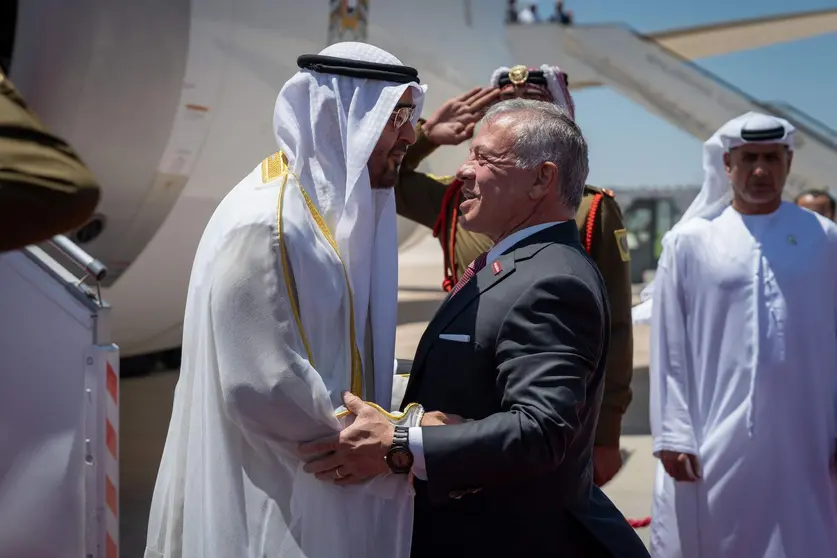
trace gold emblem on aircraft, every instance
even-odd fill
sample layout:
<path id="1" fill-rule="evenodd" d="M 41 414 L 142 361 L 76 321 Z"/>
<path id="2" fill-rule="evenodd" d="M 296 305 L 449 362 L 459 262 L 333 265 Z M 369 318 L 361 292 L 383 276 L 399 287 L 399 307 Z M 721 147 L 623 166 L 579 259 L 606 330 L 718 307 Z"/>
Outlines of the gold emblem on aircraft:
<path id="1" fill-rule="evenodd" d="M 365 42 L 367 36 L 368 0 L 330 0 L 330 10 L 328 40 L 329 44 L 346 40 Z"/>
<path id="2" fill-rule="evenodd" d="M 519 85 L 524 84 L 528 80 L 529 72 L 526 66 L 518 65 L 513 67 L 509 70 L 508 75 L 510 82 L 515 85 Z"/>

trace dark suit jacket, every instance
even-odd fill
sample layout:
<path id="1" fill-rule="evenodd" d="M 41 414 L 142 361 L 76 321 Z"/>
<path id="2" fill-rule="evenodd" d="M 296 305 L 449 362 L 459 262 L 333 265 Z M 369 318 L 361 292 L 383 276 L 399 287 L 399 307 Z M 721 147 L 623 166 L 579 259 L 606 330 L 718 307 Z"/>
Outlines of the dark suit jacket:
<path id="1" fill-rule="evenodd" d="M 444 302 L 419 342 L 404 402 L 420 402 L 426 409 L 456 414 L 475 421 L 457 425 L 422 428 L 428 482 L 416 481 L 413 558 L 520 556 L 547 557 L 648 556 L 643 544 L 619 512 L 592 482 L 591 454 L 601 399 L 610 327 L 606 293 L 601 276 L 579 243 L 575 221 L 549 227 L 518 243 L 477 274 L 461 291 Z M 438 338 L 440 334 L 469 334 L 471 342 L 459 342 Z"/>

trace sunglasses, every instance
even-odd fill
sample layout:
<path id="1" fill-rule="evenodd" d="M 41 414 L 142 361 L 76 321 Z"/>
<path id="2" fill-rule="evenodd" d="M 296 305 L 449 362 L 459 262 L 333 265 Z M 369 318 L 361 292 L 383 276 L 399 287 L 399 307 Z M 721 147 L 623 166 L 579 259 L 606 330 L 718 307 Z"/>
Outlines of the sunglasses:
<path id="1" fill-rule="evenodd" d="M 395 129 L 398 129 L 413 118 L 415 110 L 415 106 L 402 106 L 394 110 L 389 119 L 393 122 Z"/>

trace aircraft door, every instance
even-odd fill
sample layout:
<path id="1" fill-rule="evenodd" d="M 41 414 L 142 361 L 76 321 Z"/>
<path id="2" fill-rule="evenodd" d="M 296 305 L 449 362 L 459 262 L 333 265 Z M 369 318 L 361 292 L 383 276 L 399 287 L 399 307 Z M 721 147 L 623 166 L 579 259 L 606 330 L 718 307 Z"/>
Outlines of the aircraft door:
<path id="1" fill-rule="evenodd" d="M 624 212 L 626 227 L 628 231 L 628 243 L 631 253 L 631 282 L 636 283 L 646 283 L 646 273 L 655 269 L 662 249 L 662 238 L 680 218 L 680 212 L 671 198 L 663 198 L 641 198 L 634 200 Z"/>

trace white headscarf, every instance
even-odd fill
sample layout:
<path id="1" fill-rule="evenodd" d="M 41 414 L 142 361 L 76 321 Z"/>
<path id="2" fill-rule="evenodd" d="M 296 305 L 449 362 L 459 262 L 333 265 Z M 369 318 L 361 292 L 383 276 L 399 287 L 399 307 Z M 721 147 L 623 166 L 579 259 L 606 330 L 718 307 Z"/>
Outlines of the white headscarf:
<path id="1" fill-rule="evenodd" d="M 559 67 L 555 66 L 542 65 L 539 69 L 543 71 L 547 84 L 547 88 L 551 95 L 554 102 L 569 112 L 570 116 L 574 119 L 574 102 L 565 81 L 565 73 Z M 499 83 L 500 77 L 510 71 L 510 67 L 500 67 L 495 70 L 491 77 L 490 83 L 492 87 L 499 87 Z"/>
<path id="2" fill-rule="evenodd" d="M 724 166 L 723 155 L 730 150 L 748 143 L 782 143 L 792 150 L 795 128 L 788 120 L 751 111 L 727 122 L 708 140 L 704 143 L 703 156 L 704 181 L 700 192 L 681 218 L 662 239 L 662 248 L 663 252 L 667 249 L 671 238 L 683 225 L 693 219 L 707 217 L 718 214 L 731 203 L 733 192 Z M 651 319 L 654 284 L 653 279 L 641 292 L 641 303 L 632 309 L 633 324 L 649 323 Z M 784 136 L 762 141 L 755 139 L 747 140 L 742 137 L 742 131 L 755 132 L 784 128 Z"/>
<path id="3" fill-rule="evenodd" d="M 358 344 L 364 358 L 367 312 L 371 311 L 376 377 L 375 401 L 387 409 L 390 403 L 397 314 L 397 224 L 393 189 L 372 189 L 366 164 L 399 98 L 410 88 L 415 108 L 413 126 L 421 113 L 426 87 L 414 83 L 402 84 L 302 70 L 289 80 L 279 93 L 274 112 L 274 128 L 278 145 L 288 156 L 290 169 L 295 173 L 325 220 L 339 247 L 340 254 L 348 270 L 353 292 Z M 326 47 L 319 55 L 393 65 L 403 65 L 396 57 L 372 45 L 356 42 L 343 42 Z M 303 281 L 297 284 L 301 300 L 316 302 L 319 298 L 315 283 Z M 288 220 L 293 222 L 295 215 L 287 215 Z"/>

